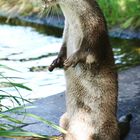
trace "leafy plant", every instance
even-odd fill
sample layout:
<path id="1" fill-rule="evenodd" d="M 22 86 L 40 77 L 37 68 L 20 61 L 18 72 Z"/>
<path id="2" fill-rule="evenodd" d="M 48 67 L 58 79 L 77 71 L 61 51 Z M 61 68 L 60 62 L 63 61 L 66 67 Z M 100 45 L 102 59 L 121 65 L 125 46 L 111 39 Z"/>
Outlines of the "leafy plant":
<path id="1" fill-rule="evenodd" d="M 0 136 L 5 137 L 15 138 L 20 137 L 31 137 L 45 139 L 53 140 L 58 138 L 60 136 L 56 137 L 58 136 L 50 136 L 38 134 L 31 132 L 26 131 L 21 128 L 23 126 L 30 125 L 23 122 L 22 121 L 12 117 L 4 113 L 11 113 L 9 114 L 16 113 L 18 112 L 16 111 L 20 111 L 20 114 L 22 114 L 27 117 L 31 117 L 36 119 L 38 121 L 42 122 L 47 125 L 48 125 L 61 132 L 62 133 L 66 134 L 67 132 L 65 130 L 51 122 L 47 120 L 46 120 L 43 118 L 36 115 L 24 112 L 22 112 L 23 109 L 32 108 L 30 107 L 26 107 L 22 106 L 24 107 L 18 107 L 10 109 L 6 111 L 0 113 L 0 119 L 4 119 L 9 121 L 10 123 L 1 123 L 0 126 Z M 16 126 L 11 124 L 12 123 L 16 123 L 17 124 L 21 126 L 14 127 Z"/>
<path id="2" fill-rule="evenodd" d="M 11 82 L 11 80 L 9 80 L 9 77 L 6 77 L 0 72 L 1 79 L 7 80 L 7 82 L 3 81 L 0 82 L 0 85 L 6 87 L 11 87 L 15 88 L 15 92 L 16 91 L 19 93 L 20 97 L 11 95 L 5 91 L 4 90 L 0 90 L 0 98 L 0 109 L 1 107 L 0 114 L 0 136 L 3 137 L 17 138 L 18 137 L 30 137 L 43 139 L 47 139 L 54 140 L 58 138 L 59 137 L 54 136 L 50 136 L 38 134 L 31 132 L 26 131 L 22 129 L 25 126 L 30 125 L 30 123 L 25 123 L 24 120 L 20 120 L 12 116 L 15 114 L 19 114 L 27 117 L 31 117 L 37 120 L 38 121 L 42 122 L 47 125 L 48 125 L 62 133 L 66 134 L 67 133 L 65 130 L 51 122 L 43 118 L 33 114 L 27 113 L 27 111 L 26 110 L 35 107 L 33 106 L 27 106 L 23 103 L 31 103 L 29 100 L 22 98 L 19 91 L 18 90 L 18 88 L 20 88 L 31 91 L 32 90 L 28 87 L 24 86 L 24 84 L 20 83 Z M 12 108 L 2 103 L 3 99 L 4 101 L 5 99 L 9 99 L 12 103 L 16 102 L 18 106 L 16 107 L 12 107 Z M 0 68 L 4 68 L 9 70 L 16 71 L 18 70 L 16 70 L 0 64 Z M 22 104 L 21 102 L 22 100 Z M 31 124 L 33 124 L 32 122 Z"/>
<path id="3" fill-rule="evenodd" d="M 99 3 L 102 9 L 109 24 L 109 25 L 113 26 L 111 25 L 122 25 L 123 28 L 129 28 L 131 27 L 136 28 L 140 28 L 140 23 L 139 19 L 140 15 L 140 5 L 139 0 L 98 0 Z M 134 23 L 136 22 L 137 24 Z"/>

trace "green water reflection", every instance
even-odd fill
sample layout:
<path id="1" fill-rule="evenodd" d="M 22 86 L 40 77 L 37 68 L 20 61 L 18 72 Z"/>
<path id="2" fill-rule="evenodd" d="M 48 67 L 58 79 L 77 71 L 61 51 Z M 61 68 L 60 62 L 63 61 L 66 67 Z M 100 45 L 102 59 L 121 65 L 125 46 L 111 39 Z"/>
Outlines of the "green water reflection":
<path id="1" fill-rule="evenodd" d="M 135 66 L 140 64 L 140 40 L 127 40 L 115 38 L 111 38 L 111 42 L 114 52 L 116 63 L 119 70 L 123 70 L 128 68 L 131 67 Z"/>

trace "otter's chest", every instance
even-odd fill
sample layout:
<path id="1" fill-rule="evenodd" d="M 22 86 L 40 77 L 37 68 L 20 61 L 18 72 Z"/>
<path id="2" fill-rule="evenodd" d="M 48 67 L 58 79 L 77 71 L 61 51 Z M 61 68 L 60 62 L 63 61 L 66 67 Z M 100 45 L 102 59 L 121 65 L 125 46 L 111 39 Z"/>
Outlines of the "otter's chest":
<path id="1" fill-rule="evenodd" d="M 79 16 L 75 11 L 75 7 L 74 9 L 71 7 L 72 8 L 66 7 L 63 5 L 61 5 L 61 8 L 64 14 L 65 18 L 65 19 L 67 22 L 68 23 L 67 34 L 65 34 L 65 35 L 67 39 L 66 38 L 67 51 L 67 55 L 68 57 L 72 54 L 79 48 L 82 41 L 83 35 L 83 30 L 81 26 L 81 22 Z"/>
<path id="2" fill-rule="evenodd" d="M 68 57 L 74 53 L 75 51 L 79 49 L 82 41 L 83 36 L 81 32 L 81 31 L 78 26 L 79 26 L 79 25 L 75 23 L 76 24 L 70 25 L 68 31 L 69 29 L 68 33 L 67 42 L 67 55 Z"/>

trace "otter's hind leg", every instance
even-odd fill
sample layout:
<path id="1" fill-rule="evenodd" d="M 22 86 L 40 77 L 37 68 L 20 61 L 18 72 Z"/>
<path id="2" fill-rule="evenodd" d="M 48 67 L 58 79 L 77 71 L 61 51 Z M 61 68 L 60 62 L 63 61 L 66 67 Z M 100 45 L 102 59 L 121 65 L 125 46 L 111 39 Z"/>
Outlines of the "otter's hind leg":
<path id="1" fill-rule="evenodd" d="M 59 125 L 61 127 L 66 130 L 68 130 L 69 125 L 69 121 L 68 116 L 66 111 L 60 118 Z M 68 134 L 64 135 L 65 134 L 62 134 L 62 138 L 58 140 L 67 140 L 66 137 Z M 70 140 L 74 140 L 72 139 L 67 139 Z"/>
<path id="2" fill-rule="evenodd" d="M 118 124 L 115 118 L 113 120 L 113 118 L 109 120 L 107 120 L 103 123 L 101 128 L 100 129 L 98 134 L 99 140 L 120 140 L 120 135 L 119 131 Z"/>
<path id="3" fill-rule="evenodd" d="M 61 117 L 59 123 L 60 127 L 61 127 L 66 130 L 67 130 L 69 125 L 69 121 L 68 116 L 66 111 Z"/>

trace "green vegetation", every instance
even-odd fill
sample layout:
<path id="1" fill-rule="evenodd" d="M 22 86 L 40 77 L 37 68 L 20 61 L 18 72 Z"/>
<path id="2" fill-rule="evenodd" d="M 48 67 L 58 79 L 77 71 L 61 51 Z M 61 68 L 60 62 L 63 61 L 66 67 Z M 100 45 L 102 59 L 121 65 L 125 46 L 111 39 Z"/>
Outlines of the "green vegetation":
<path id="1" fill-rule="evenodd" d="M 107 20 L 110 25 L 118 25 L 118 24 L 122 26 L 124 28 L 132 27 L 135 28 L 140 28 L 140 1 L 138 0 L 98 0 L 100 5 L 103 10 L 104 13 Z"/>
<path id="2" fill-rule="evenodd" d="M 4 76 L 2 71 L 0 71 L 0 88 L 5 87 L 11 87 L 15 88 L 15 92 L 18 92 L 19 94 L 19 96 L 14 96 L 7 92 L 1 89 L 0 90 L 0 137 L 7 137 L 11 138 L 22 137 L 33 137 L 43 139 L 48 139 L 53 140 L 58 138 L 54 136 L 47 136 L 30 132 L 26 131 L 22 129 L 25 126 L 30 125 L 30 123 L 25 123 L 24 121 L 25 115 L 27 119 L 27 117 L 31 117 L 37 120 L 38 121 L 50 126 L 55 129 L 61 132 L 66 134 L 67 132 L 63 129 L 51 122 L 41 117 L 37 116 L 33 114 L 27 113 L 27 109 L 34 108 L 34 106 L 25 106 L 25 103 L 31 103 L 29 100 L 25 99 L 22 98 L 18 89 L 19 88 L 20 88 L 31 91 L 31 89 L 25 86 L 21 83 L 12 82 L 14 78 L 15 77 L 8 77 Z M 4 68 L 5 69 L 11 70 L 14 71 L 18 71 L 1 64 L 0 64 L 0 70 Z M 21 120 L 16 118 L 15 115 L 21 115 L 23 116 Z M 31 124 L 33 124 L 32 122 Z"/>

